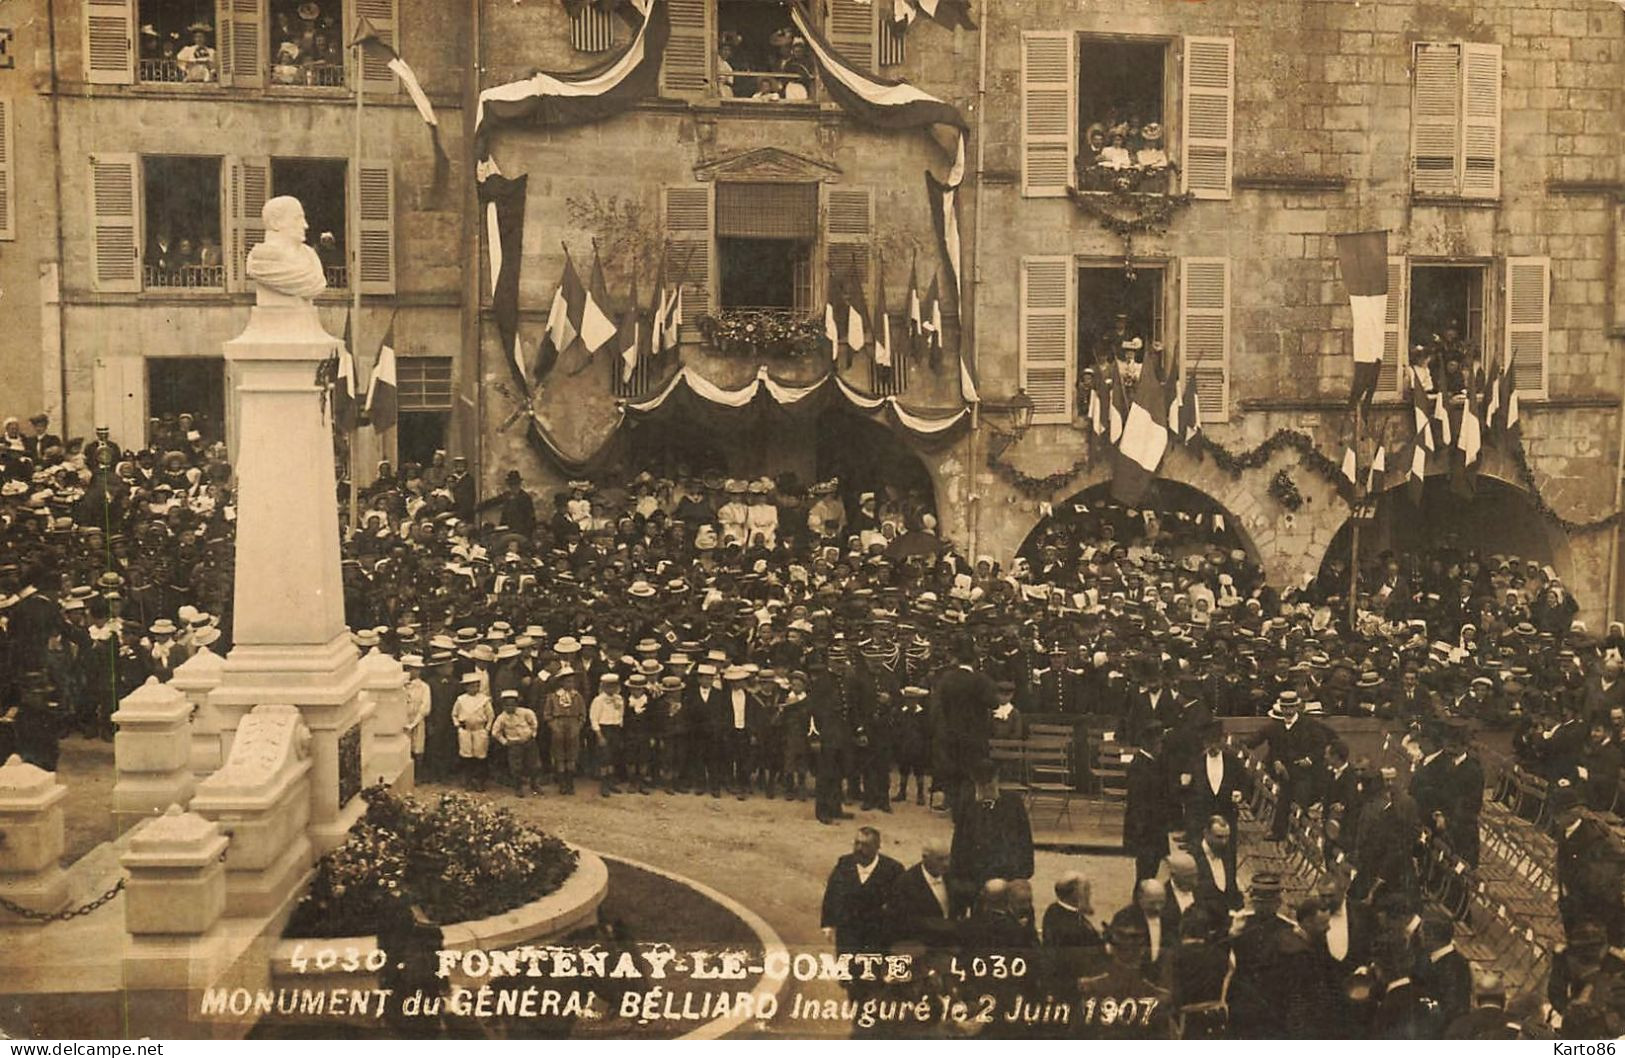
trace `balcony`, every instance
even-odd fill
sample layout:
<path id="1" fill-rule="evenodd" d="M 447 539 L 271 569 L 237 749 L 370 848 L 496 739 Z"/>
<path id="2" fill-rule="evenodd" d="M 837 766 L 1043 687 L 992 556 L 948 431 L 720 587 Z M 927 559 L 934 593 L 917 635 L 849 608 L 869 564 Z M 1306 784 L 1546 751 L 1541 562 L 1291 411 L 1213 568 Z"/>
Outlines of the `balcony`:
<path id="1" fill-rule="evenodd" d="M 346 289 L 348 285 L 348 266 L 330 266 L 324 266 L 324 274 L 329 289 Z"/>
<path id="2" fill-rule="evenodd" d="M 800 359 L 819 355 L 824 323 L 809 310 L 798 310 L 779 307 L 740 306 L 722 309 L 717 314 L 700 317 L 698 326 L 704 341 L 720 355 L 731 357 L 771 359 Z"/>
<path id="3" fill-rule="evenodd" d="M 309 62 L 305 63 L 277 63 L 272 65 L 270 72 L 270 85 L 277 87 L 345 88 L 346 84 L 346 69 L 342 63 Z"/>
<path id="4" fill-rule="evenodd" d="M 223 265 L 185 265 L 170 267 L 144 265 L 143 270 L 144 287 L 148 290 L 223 290 L 225 286 L 225 269 Z"/>
<path id="5" fill-rule="evenodd" d="M 138 80 L 144 84 L 218 84 L 218 71 L 214 62 L 200 63 L 184 63 L 172 58 L 141 58 L 137 65 Z"/>

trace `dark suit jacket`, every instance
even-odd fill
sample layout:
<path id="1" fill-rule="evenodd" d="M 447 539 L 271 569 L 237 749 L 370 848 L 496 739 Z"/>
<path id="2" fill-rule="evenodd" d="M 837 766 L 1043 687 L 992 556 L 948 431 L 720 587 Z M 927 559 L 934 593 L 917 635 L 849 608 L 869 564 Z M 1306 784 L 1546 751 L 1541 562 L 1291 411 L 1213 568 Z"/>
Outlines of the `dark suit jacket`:
<path id="1" fill-rule="evenodd" d="M 881 853 L 867 883 L 859 882 L 857 854 L 849 852 L 839 858 L 827 881 L 822 905 L 821 926 L 835 929 L 835 946 L 838 953 L 861 952 L 883 952 L 887 947 L 885 901 L 896 881 L 903 873 L 902 864 Z"/>
<path id="2" fill-rule="evenodd" d="M 1237 858 L 1235 841 L 1233 837 L 1231 843 L 1226 846 L 1221 858 L 1225 865 L 1227 874 L 1225 887 L 1219 888 L 1204 848 L 1205 843 L 1199 843 L 1193 851 L 1198 875 L 1196 890 L 1199 903 L 1221 907 L 1228 911 L 1240 910 L 1245 902 L 1237 877 Z"/>
<path id="3" fill-rule="evenodd" d="M 1106 953 L 1101 932 L 1079 911 L 1066 908 L 1056 902 L 1047 907 L 1042 918 L 1042 944 L 1046 954 L 1047 967 L 1056 981 L 1074 985 L 1078 978 L 1101 972 L 1105 965 Z"/>
<path id="4" fill-rule="evenodd" d="M 906 940 L 922 942 L 932 947 L 947 946 L 951 943 L 955 927 L 951 914 L 952 907 L 942 908 L 926 880 L 922 864 L 916 863 L 899 875 L 885 901 L 885 916 L 890 942 Z"/>
<path id="5" fill-rule="evenodd" d="M 1166 783 L 1162 760 L 1138 749 L 1126 771 L 1126 797 L 1123 826 L 1124 848 L 1135 854 L 1159 850 L 1158 855 L 1166 854 L 1169 819 Z"/>
<path id="6" fill-rule="evenodd" d="M 967 787 L 956 811 L 949 872 L 963 901 L 973 902 L 982 885 L 990 879 L 1031 879 L 1034 869 L 1034 851 L 1031 827 L 1025 805 L 1018 794 L 1003 791 L 990 808 L 975 799 L 974 788 Z"/>
<path id="7" fill-rule="evenodd" d="M 1426 954 L 1418 960 L 1413 976 L 1426 996 L 1438 1004 L 1440 1023 L 1446 1025 L 1470 1012 L 1472 997 L 1472 968 L 1468 959 L 1452 947 L 1450 951 L 1436 958 Z"/>
<path id="8" fill-rule="evenodd" d="M 1208 780 L 1206 754 L 1200 749 L 1185 759 L 1179 772 L 1174 775 L 1172 780 L 1183 804 L 1186 831 L 1199 835 L 1212 815 L 1221 815 L 1229 821 L 1234 832 L 1239 812 L 1231 794 L 1239 791 L 1244 801 L 1250 799 L 1253 787 L 1252 777 L 1239 757 L 1233 752 L 1222 752 L 1223 767 L 1218 794 L 1214 793 Z M 1189 784 L 1180 784 L 1180 775 L 1190 775 Z"/>

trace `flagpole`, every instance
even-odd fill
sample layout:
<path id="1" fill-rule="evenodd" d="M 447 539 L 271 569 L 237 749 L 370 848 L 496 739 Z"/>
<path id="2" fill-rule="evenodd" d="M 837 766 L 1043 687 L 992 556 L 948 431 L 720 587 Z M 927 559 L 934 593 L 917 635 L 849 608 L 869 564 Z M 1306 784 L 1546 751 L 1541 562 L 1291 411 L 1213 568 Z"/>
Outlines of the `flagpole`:
<path id="1" fill-rule="evenodd" d="M 358 39 L 353 42 L 354 56 L 355 97 L 353 157 L 350 166 L 350 217 L 359 219 L 360 209 L 364 79 L 363 45 Z M 358 371 L 361 327 L 360 317 L 361 301 L 360 232 L 350 231 L 350 271 L 348 277 L 352 300 L 351 311 L 351 359 L 353 371 Z M 356 439 L 359 432 L 353 429 L 348 440 L 349 488 L 348 504 L 350 533 L 354 535 L 358 522 L 358 490 L 356 458 Z"/>
<path id="2" fill-rule="evenodd" d="M 1357 614 L 1357 597 L 1359 578 L 1359 556 L 1361 509 L 1364 497 L 1361 489 L 1358 458 L 1361 438 L 1363 433 L 1364 400 L 1355 401 L 1355 434 L 1352 446 L 1356 454 L 1353 490 L 1355 501 L 1350 522 L 1351 534 L 1350 546 L 1351 550 L 1349 578 L 1349 596 L 1347 604 L 1348 630 L 1352 633 L 1356 626 Z"/>

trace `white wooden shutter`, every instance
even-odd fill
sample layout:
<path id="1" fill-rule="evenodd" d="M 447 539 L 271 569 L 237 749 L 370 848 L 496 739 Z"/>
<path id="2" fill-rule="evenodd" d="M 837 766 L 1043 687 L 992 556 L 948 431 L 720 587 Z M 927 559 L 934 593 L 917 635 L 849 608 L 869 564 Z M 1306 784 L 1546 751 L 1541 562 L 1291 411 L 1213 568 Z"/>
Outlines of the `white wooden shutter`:
<path id="1" fill-rule="evenodd" d="M 1387 280 L 1388 292 L 1384 325 L 1384 339 L 1382 359 L 1379 369 L 1376 392 L 1380 396 L 1394 396 L 1402 391 L 1400 365 L 1408 363 L 1407 339 L 1408 335 L 1408 264 L 1405 256 L 1389 256 L 1387 264 Z"/>
<path id="2" fill-rule="evenodd" d="M 85 0 L 82 6 L 84 25 L 84 69 L 86 82 L 96 84 L 129 84 L 135 81 L 136 57 L 134 42 L 136 0 Z"/>
<path id="3" fill-rule="evenodd" d="M 1421 43 L 1415 46 L 1414 60 L 1411 151 L 1412 155 L 1413 190 L 1419 194 L 1452 195 L 1458 193 L 1461 121 L 1460 106 L 1461 84 L 1461 47 L 1454 44 Z"/>
<path id="4" fill-rule="evenodd" d="M 142 240 L 140 210 L 139 157 L 132 153 L 98 153 L 91 156 L 92 256 L 92 285 L 95 290 L 107 292 L 138 292 L 141 288 L 140 263 Z"/>
<path id="5" fill-rule="evenodd" d="M 1183 159 L 1181 172 L 1184 190 L 1201 199 L 1230 199 L 1233 163 L 1234 43 L 1233 38 L 1184 37 L 1183 60 L 1182 126 Z"/>
<path id="6" fill-rule="evenodd" d="M 874 223 L 872 191 L 867 188 L 825 187 L 824 224 L 827 262 L 825 300 L 838 296 L 843 289 L 861 292 L 865 302 L 873 308 L 870 286 Z"/>
<path id="7" fill-rule="evenodd" d="M 1228 374 L 1230 343 L 1229 263 L 1227 258 L 1186 258 L 1181 260 L 1180 305 L 1180 340 L 1181 360 L 1187 384 L 1196 386 L 1199 412 L 1203 422 L 1221 422 L 1229 419 L 1229 395 Z"/>
<path id="8" fill-rule="evenodd" d="M 225 255 L 229 290 L 246 291 L 250 288 L 246 275 L 246 259 L 248 252 L 265 239 L 262 211 L 271 194 L 269 161 L 265 158 L 246 158 L 228 157 L 225 162 L 227 215 Z"/>
<path id="9" fill-rule="evenodd" d="M 264 0 L 219 0 L 221 35 L 219 48 L 224 81 L 228 76 L 231 84 L 238 87 L 263 87 L 266 82 L 266 70 L 269 60 L 266 27 L 267 23 Z"/>
<path id="10" fill-rule="evenodd" d="M 0 97 L 0 240 L 12 240 L 16 238 L 16 177 L 13 103 L 8 99 Z"/>
<path id="11" fill-rule="evenodd" d="M 710 56 L 715 35 L 711 26 L 712 0 L 669 0 L 667 5 L 670 34 L 662 61 L 661 78 L 661 93 L 688 95 L 703 94 L 709 89 Z"/>
<path id="12" fill-rule="evenodd" d="M 366 17 L 377 29 L 379 39 L 400 53 L 398 14 L 396 0 L 352 0 L 357 18 Z M 363 63 L 364 91 L 365 95 L 392 94 L 399 92 L 399 80 L 383 59 L 369 54 L 363 48 Z"/>
<path id="13" fill-rule="evenodd" d="M 1501 115 L 1501 46 L 1497 44 L 1464 44 L 1462 52 L 1462 195 L 1468 197 L 1497 198 L 1500 192 L 1499 160 Z"/>
<path id="14" fill-rule="evenodd" d="M 353 283 L 359 282 L 362 294 L 394 294 L 396 289 L 396 265 L 393 228 L 395 204 L 393 171 L 389 164 L 373 162 L 361 164 L 357 184 L 359 191 L 351 237 L 355 240 L 356 274 L 349 279 Z"/>
<path id="15" fill-rule="evenodd" d="M 876 68 L 875 51 L 877 9 L 880 0 L 829 0 L 827 34 L 830 45 L 853 65 L 863 70 L 872 72 Z"/>
<path id="16" fill-rule="evenodd" d="M 1505 302 L 1506 306 L 1504 363 L 1511 365 L 1514 388 L 1523 395 L 1541 397 L 1546 396 L 1548 374 L 1550 259 L 1546 257 L 1508 257 L 1506 261 Z"/>
<path id="17" fill-rule="evenodd" d="M 1062 197 L 1073 180 L 1076 151 L 1076 36 L 1070 31 L 1027 31 L 1022 33 L 1021 107 L 1022 135 L 1022 189 L 1027 197 Z"/>
<path id="18" fill-rule="evenodd" d="M 698 320 L 713 311 L 714 265 L 714 213 L 713 184 L 685 184 L 664 187 L 663 208 L 665 232 L 670 243 L 669 274 L 682 285 L 683 308 L 679 338 L 686 343 L 699 342 Z"/>
<path id="19" fill-rule="evenodd" d="M 127 449 L 147 444 L 146 387 L 146 360 L 139 356 L 109 356 L 96 358 L 93 365 L 93 403 L 96 427 L 107 426 L 112 438 Z"/>
<path id="20" fill-rule="evenodd" d="M 1075 360 L 1073 352 L 1075 281 L 1075 269 L 1070 256 L 1026 256 L 1021 263 L 1019 354 L 1020 384 L 1034 404 L 1033 423 L 1071 423 L 1074 414 Z"/>

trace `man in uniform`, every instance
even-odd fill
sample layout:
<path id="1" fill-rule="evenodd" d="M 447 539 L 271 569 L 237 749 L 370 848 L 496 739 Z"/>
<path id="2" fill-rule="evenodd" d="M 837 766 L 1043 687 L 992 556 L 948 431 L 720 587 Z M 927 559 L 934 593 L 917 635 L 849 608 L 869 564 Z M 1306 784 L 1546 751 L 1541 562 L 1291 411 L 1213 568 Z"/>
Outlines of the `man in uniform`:
<path id="1" fill-rule="evenodd" d="M 1274 1004 L 1276 999 L 1287 992 L 1282 976 L 1287 937 L 1293 934 L 1297 923 L 1282 912 L 1281 878 L 1273 872 L 1261 872 L 1253 877 L 1249 892 L 1251 907 L 1234 915 L 1231 931 L 1231 945 L 1235 969 L 1230 995 L 1233 1024 L 1240 1039 L 1279 1039 L 1283 1025 Z"/>

